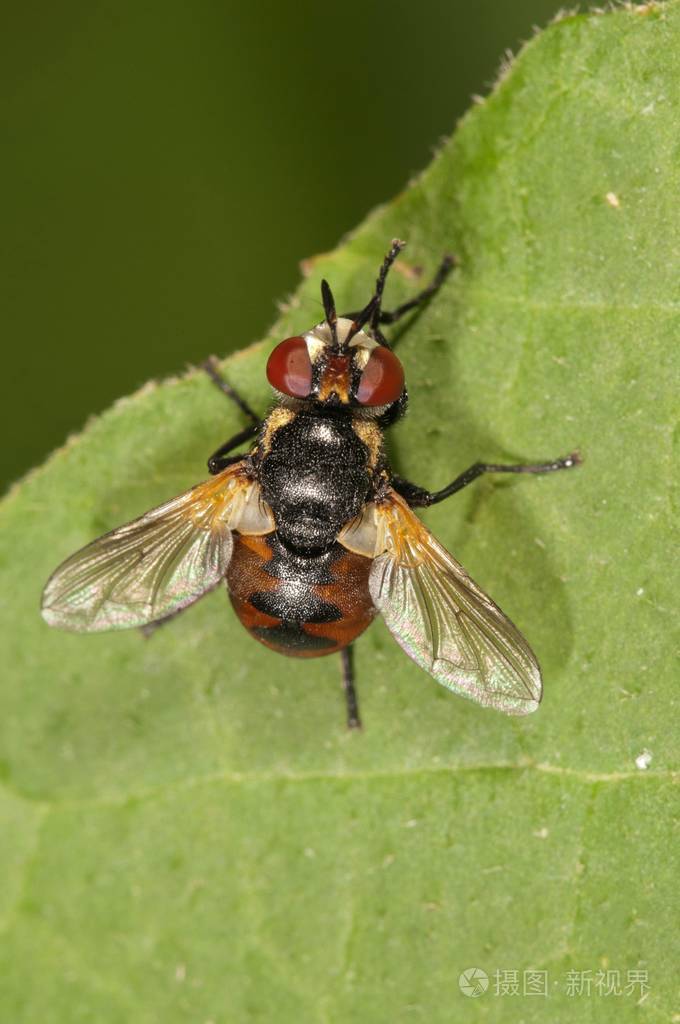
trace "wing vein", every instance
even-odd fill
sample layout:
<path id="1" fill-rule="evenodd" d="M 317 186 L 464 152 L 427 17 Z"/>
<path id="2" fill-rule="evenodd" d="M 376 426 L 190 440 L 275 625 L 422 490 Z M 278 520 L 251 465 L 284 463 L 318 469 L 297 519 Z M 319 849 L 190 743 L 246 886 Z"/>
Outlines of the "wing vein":
<path id="1" fill-rule="evenodd" d="M 494 707 L 509 714 L 524 714 L 536 709 L 541 695 L 540 670 L 531 649 L 514 625 L 435 539 L 396 493 L 391 491 L 383 502 L 376 505 L 382 535 L 386 537 L 384 549 L 375 560 L 369 582 L 372 598 L 395 638 L 415 661 L 446 687 L 481 704 Z"/>

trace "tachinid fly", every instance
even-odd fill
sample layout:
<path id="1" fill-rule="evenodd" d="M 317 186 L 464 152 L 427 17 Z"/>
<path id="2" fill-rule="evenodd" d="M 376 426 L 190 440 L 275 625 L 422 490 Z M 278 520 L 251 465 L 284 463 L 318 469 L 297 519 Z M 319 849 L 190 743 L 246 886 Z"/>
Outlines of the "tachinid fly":
<path id="1" fill-rule="evenodd" d="M 95 541 L 67 559 L 50 578 L 43 593 L 42 614 L 51 626 L 81 632 L 151 626 L 175 615 L 225 580 L 237 616 L 254 637 L 277 652 L 302 658 L 341 652 L 349 726 L 360 725 L 349 645 L 380 612 L 396 641 L 419 666 L 453 692 L 508 714 L 526 714 L 537 709 L 542 690 L 539 664 L 522 634 L 423 525 L 412 510 L 443 501 L 485 473 L 545 473 L 577 466 L 578 454 L 540 464 L 502 465 L 475 463 L 444 488 L 434 493 L 392 474 L 384 449 L 383 432 L 406 411 L 407 399 L 403 367 L 381 330 L 434 296 L 455 263 L 445 256 L 430 286 L 391 312 L 381 309 L 386 276 L 405 243 L 395 240 L 381 267 L 373 294 L 362 310 L 338 317 L 329 284 L 321 284 L 325 319 L 304 334 L 281 341 L 270 354 L 266 373 L 275 395 L 274 405 L 263 421 L 219 374 L 213 361 L 204 367 L 223 392 L 238 405 L 250 424 L 220 447 L 207 462 L 212 478 Z M 252 445 L 246 454 L 231 454 L 247 441 Z"/>

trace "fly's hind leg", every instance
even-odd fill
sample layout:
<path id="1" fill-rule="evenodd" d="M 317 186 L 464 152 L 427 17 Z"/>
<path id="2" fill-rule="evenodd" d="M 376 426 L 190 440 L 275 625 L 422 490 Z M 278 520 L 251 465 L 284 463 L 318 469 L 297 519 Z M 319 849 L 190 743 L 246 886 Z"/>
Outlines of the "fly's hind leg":
<path id="1" fill-rule="evenodd" d="M 212 454 L 208 461 L 209 472 L 214 475 L 220 472 L 229 465 L 240 460 L 243 455 L 229 455 L 235 448 L 256 435 L 261 425 L 261 420 L 249 405 L 227 381 L 221 375 L 217 361 L 215 357 L 211 357 L 202 364 L 202 368 L 221 392 L 237 405 L 239 409 L 250 421 L 249 425 L 231 437 Z"/>
<path id="2" fill-rule="evenodd" d="M 347 727 L 350 729 L 360 729 L 362 725 L 359 713 L 358 702 L 354 682 L 353 655 L 353 650 L 351 646 L 343 648 L 340 652 L 342 667 L 342 683 L 346 701 L 347 717 Z"/>

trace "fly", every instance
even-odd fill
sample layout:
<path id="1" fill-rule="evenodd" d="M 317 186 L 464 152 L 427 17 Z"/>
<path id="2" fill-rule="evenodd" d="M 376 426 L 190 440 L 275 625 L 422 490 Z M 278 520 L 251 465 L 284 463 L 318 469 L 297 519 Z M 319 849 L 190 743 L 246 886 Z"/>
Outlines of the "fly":
<path id="1" fill-rule="evenodd" d="M 254 638 L 279 653 L 304 658 L 341 653 L 348 726 L 361 726 L 350 653 L 352 643 L 380 613 L 392 635 L 412 660 L 450 691 L 513 716 L 535 711 L 542 697 L 539 663 L 522 634 L 425 527 L 413 510 L 442 502 L 485 473 L 547 473 L 577 466 L 579 453 L 539 464 L 501 465 L 476 462 L 445 487 L 433 492 L 393 474 L 384 449 L 384 431 L 405 413 L 408 399 L 403 366 L 380 329 L 433 298 L 455 264 L 452 257 L 444 257 L 430 286 L 389 313 L 381 307 L 387 274 L 405 243 L 395 240 L 382 264 L 372 296 L 362 310 L 338 317 L 329 283 L 320 285 L 325 319 L 305 333 L 282 340 L 269 355 L 266 371 L 275 402 L 263 421 L 220 375 L 211 360 L 204 367 L 221 390 L 236 403 L 249 424 L 221 446 L 207 462 L 211 478 L 86 546 L 66 560 L 49 579 L 43 594 L 42 615 L 51 626 L 80 633 L 135 627 L 151 628 L 179 613 L 224 581 L 238 618 Z M 251 446 L 247 454 L 232 454 L 247 441 Z"/>

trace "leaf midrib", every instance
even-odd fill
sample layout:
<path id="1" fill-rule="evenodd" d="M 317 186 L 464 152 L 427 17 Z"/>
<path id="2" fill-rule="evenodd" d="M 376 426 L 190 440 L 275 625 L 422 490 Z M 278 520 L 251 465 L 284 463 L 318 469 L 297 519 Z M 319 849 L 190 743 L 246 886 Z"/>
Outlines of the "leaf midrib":
<path id="1" fill-rule="evenodd" d="M 100 808 L 121 806 L 132 801 L 142 801 L 166 794 L 181 793 L 199 787 L 219 784 L 237 786 L 320 783 L 329 782 L 351 783 L 356 782 L 383 782 L 397 779 L 442 776 L 472 775 L 487 772 L 528 773 L 569 778 L 587 785 L 595 783 L 613 784 L 638 779 L 653 779 L 663 781 L 680 782 L 680 772 L 663 769 L 643 770 L 622 770 L 611 772 L 593 772 L 547 763 L 527 760 L 519 762 L 485 762 L 454 765 L 399 767 L 392 766 L 374 770 L 353 770 L 293 772 L 287 771 L 237 772 L 226 770 L 170 780 L 138 789 L 98 796 L 55 799 L 36 797 L 13 788 L 5 782 L 0 784 L 0 791 L 5 791 L 11 798 L 47 811 L 56 811 L 87 808 Z"/>

